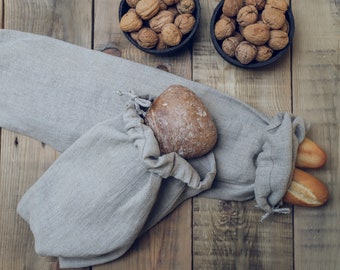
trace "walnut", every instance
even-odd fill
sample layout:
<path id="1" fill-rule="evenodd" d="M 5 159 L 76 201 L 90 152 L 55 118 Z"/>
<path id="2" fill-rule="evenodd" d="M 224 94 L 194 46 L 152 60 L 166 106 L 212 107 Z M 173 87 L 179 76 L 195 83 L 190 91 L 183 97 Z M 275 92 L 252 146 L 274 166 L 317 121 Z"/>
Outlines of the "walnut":
<path id="1" fill-rule="evenodd" d="M 160 10 L 167 10 L 168 6 L 167 5 L 164 1 L 165 0 L 159 0 L 160 8 Z"/>
<path id="2" fill-rule="evenodd" d="M 131 8 L 135 8 L 139 0 L 126 0 L 126 2 Z"/>
<path id="3" fill-rule="evenodd" d="M 164 50 L 168 48 L 168 47 L 164 42 L 164 41 L 163 37 L 161 33 L 159 33 L 158 36 L 158 42 L 156 46 L 156 49 L 159 50 Z"/>
<path id="4" fill-rule="evenodd" d="M 189 13 L 193 13 L 193 12 L 195 9 L 195 4 L 194 0 L 180 0 L 176 5 L 176 7 L 178 11 L 180 14 Z"/>
<path id="5" fill-rule="evenodd" d="M 239 42 L 243 41 L 244 39 L 243 35 L 240 34 L 242 33 L 240 33 L 236 31 L 235 31 L 233 35 L 233 37 L 236 37 L 237 38 Z"/>
<path id="6" fill-rule="evenodd" d="M 261 46 L 257 46 L 257 53 L 255 59 L 258 62 L 263 62 L 268 60 L 272 57 L 273 53 L 273 50 L 267 46 L 265 45 L 259 45 Z"/>
<path id="7" fill-rule="evenodd" d="M 162 28 L 161 33 L 163 37 L 164 43 L 170 46 L 174 46 L 178 45 L 181 41 L 182 37 L 182 34 L 178 27 L 175 24 L 171 23 L 167 23 L 169 24 L 165 24 Z"/>
<path id="8" fill-rule="evenodd" d="M 182 33 L 184 35 L 188 33 L 192 30 L 194 26 L 196 21 L 194 16 L 191 14 L 181 14 L 177 16 L 174 22 L 174 23 L 179 29 Z"/>
<path id="9" fill-rule="evenodd" d="M 173 13 L 175 17 L 179 14 L 179 13 L 176 7 L 174 6 L 170 7 L 167 9 L 167 10 Z"/>
<path id="10" fill-rule="evenodd" d="M 255 6 L 251 5 L 249 5 L 242 7 L 238 12 L 236 21 L 237 21 L 239 25 L 243 26 L 247 26 L 248 25 L 256 22 L 258 18 L 258 11 Z"/>
<path id="11" fill-rule="evenodd" d="M 144 27 L 138 31 L 137 42 L 141 47 L 148 49 L 154 48 L 158 42 L 158 37 L 157 33 L 150 28 Z"/>
<path id="12" fill-rule="evenodd" d="M 280 29 L 283 25 L 284 24 L 286 19 L 284 13 L 277 9 L 267 5 L 266 4 L 265 8 L 262 13 L 262 21 L 266 24 L 272 29 Z"/>
<path id="13" fill-rule="evenodd" d="M 130 36 L 133 40 L 137 42 L 138 38 L 138 32 L 132 32 L 131 31 Z"/>
<path id="14" fill-rule="evenodd" d="M 176 4 L 181 0 L 163 0 L 163 2 L 169 6 Z"/>
<path id="15" fill-rule="evenodd" d="M 143 22 L 141 18 L 140 18 L 134 10 L 130 9 L 128 12 L 123 15 L 120 21 L 120 27 L 122 31 L 127 32 L 132 32 L 137 31 L 142 28 Z"/>
<path id="16" fill-rule="evenodd" d="M 281 28 L 278 30 L 281 30 L 287 33 L 289 32 L 289 23 L 286 19 L 285 22 Z"/>
<path id="17" fill-rule="evenodd" d="M 136 13 L 144 20 L 148 20 L 157 14 L 160 8 L 160 4 L 158 0 L 141 0 L 137 3 L 136 8 Z"/>
<path id="18" fill-rule="evenodd" d="M 162 32 L 161 31 L 161 29 L 165 24 L 174 22 L 174 15 L 172 12 L 165 10 L 161 10 L 156 16 L 152 17 L 149 21 L 149 25 L 151 29 L 158 33 Z"/>
<path id="19" fill-rule="evenodd" d="M 238 12 L 243 5 L 243 0 L 225 0 L 222 7 L 222 12 L 225 16 L 229 17 L 233 17 L 237 15 Z"/>
<path id="20" fill-rule="evenodd" d="M 242 41 L 236 48 L 235 52 L 235 56 L 240 63 L 244 64 L 248 64 L 254 60 L 257 53 L 257 49 L 256 46 L 247 41 Z"/>
<path id="21" fill-rule="evenodd" d="M 267 0 L 267 3 L 265 4 L 272 6 L 272 7 L 277 9 L 283 12 L 286 12 L 288 9 L 288 2 L 287 4 L 286 0 Z"/>
<path id="22" fill-rule="evenodd" d="M 241 35 L 244 36 L 243 32 L 245 27 L 243 26 L 238 26 L 238 30 Z"/>
<path id="23" fill-rule="evenodd" d="M 240 42 L 238 38 L 238 37 L 233 36 L 228 38 L 227 38 L 223 41 L 222 45 L 222 49 L 228 56 L 233 57 L 235 56 L 235 52 L 236 48 Z"/>
<path id="24" fill-rule="evenodd" d="M 243 31 L 243 35 L 246 40 L 254 44 L 255 45 L 262 45 L 266 43 L 269 40 L 270 36 L 270 29 L 266 24 L 262 24 L 254 23 L 256 24 L 251 24 L 245 27 Z"/>
<path id="25" fill-rule="evenodd" d="M 266 0 L 246 0 L 245 3 L 247 5 L 254 5 L 257 9 L 258 10 L 260 11 L 264 9 L 266 2 Z"/>
<path id="26" fill-rule="evenodd" d="M 273 30 L 271 31 L 270 32 L 270 38 L 268 42 L 269 47 L 273 49 L 274 50 L 280 50 L 284 48 L 289 42 L 289 38 L 287 33 L 281 30 Z"/>
<path id="27" fill-rule="evenodd" d="M 230 18 L 226 17 L 223 17 L 217 21 L 215 25 L 214 30 L 215 35 L 218 40 L 222 40 L 233 35 L 234 32 L 236 27 L 234 23 Z"/>

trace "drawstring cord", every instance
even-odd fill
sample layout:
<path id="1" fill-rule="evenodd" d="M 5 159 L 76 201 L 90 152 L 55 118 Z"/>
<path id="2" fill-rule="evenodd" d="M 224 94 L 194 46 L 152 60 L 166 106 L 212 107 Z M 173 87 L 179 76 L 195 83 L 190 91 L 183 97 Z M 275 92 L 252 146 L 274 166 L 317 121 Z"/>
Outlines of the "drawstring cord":
<path id="1" fill-rule="evenodd" d="M 134 102 L 137 113 L 142 116 L 145 117 L 146 113 L 141 107 L 148 108 L 150 107 L 152 103 L 150 100 L 141 98 L 134 93 L 134 91 L 122 91 L 118 90 L 114 93 L 120 96 L 126 95 L 130 97 Z"/>
<path id="2" fill-rule="evenodd" d="M 279 208 L 278 206 L 273 208 L 272 207 L 271 212 L 267 212 L 261 217 L 260 222 L 261 223 L 266 219 L 272 214 L 290 214 L 291 212 L 290 208 Z M 260 208 L 257 204 L 255 207 Z"/>

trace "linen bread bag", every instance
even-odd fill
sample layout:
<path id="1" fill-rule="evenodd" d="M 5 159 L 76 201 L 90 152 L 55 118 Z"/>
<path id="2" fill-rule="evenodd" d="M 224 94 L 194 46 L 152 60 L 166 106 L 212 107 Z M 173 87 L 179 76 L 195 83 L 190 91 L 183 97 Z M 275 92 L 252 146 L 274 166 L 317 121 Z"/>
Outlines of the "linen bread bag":
<path id="1" fill-rule="evenodd" d="M 58 159 L 46 172 L 24 195 L 18 206 L 18 212 L 29 224 L 34 235 L 37 252 L 42 255 L 59 256 L 61 267 L 82 267 L 106 262 L 117 258 L 125 252 L 137 237 L 157 223 L 185 199 L 198 195 L 227 200 L 245 201 L 255 198 L 258 205 L 266 213 L 276 212 L 291 180 L 298 145 L 304 138 L 308 126 L 302 118 L 286 113 L 279 113 L 274 117 L 267 117 L 241 101 L 206 86 L 157 69 L 66 43 L 52 38 L 9 30 L 0 30 L 0 126 L 32 137 L 50 145 L 62 153 Z M 145 124 L 137 109 L 141 102 L 158 96 L 171 85 L 180 85 L 192 90 L 202 101 L 211 115 L 218 131 L 218 139 L 214 149 L 202 157 L 185 159 L 173 152 L 162 155 L 152 129 Z M 136 95 L 119 95 L 123 92 Z"/>

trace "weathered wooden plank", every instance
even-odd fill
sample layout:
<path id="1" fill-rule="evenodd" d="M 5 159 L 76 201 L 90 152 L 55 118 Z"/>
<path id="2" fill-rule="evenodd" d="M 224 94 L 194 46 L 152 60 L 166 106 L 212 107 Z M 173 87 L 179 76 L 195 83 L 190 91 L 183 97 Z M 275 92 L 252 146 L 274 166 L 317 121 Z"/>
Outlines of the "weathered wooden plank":
<path id="1" fill-rule="evenodd" d="M 4 0 L 5 14 L 4 28 L 10 28 L 16 30 L 25 31 L 43 35 L 51 36 L 60 39 L 79 45 L 90 48 L 91 46 L 92 9 L 92 0 L 62 0 L 58 1 L 50 0 L 46 1 L 42 0 L 25 1 L 21 0 Z"/>
<path id="2" fill-rule="evenodd" d="M 328 162 L 324 168 L 316 170 L 309 170 L 309 172 L 323 181 L 328 185 L 330 192 L 330 200 L 327 205 L 318 209 L 307 209 L 295 207 L 294 213 L 295 259 L 296 269 L 338 269 L 340 262 L 340 207 L 340 185 L 339 181 L 340 171 L 339 155 L 340 151 L 340 96 L 339 92 L 340 86 L 339 68 L 340 52 L 340 20 L 339 16 L 340 6 L 340 1 L 312 0 L 306 6 L 300 1 L 293 1 L 293 8 L 296 24 L 296 37 L 301 41 L 294 46 L 293 55 L 293 87 L 294 113 L 301 115 L 310 120 L 312 125 L 308 136 L 324 148 L 328 155 Z M 314 20 L 315 17 L 322 18 L 322 20 Z"/>
<path id="3" fill-rule="evenodd" d="M 191 269 L 191 200 L 188 200 L 163 221 L 148 232 L 138 240 L 127 254 L 114 262 L 92 268 L 97 270 L 124 269 Z M 138 62 L 163 69 L 187 78 L 191 78 L 191 70 L 190 51 L 186 51 L 172 57 L 157 57 L 143 53 L 131 45 L 119 29 L 118 16 L 118 9 L 119 1 L 111 0 L 99 0 L 95 2 L 94 46 L 95 50 L 104 50 L 106 47 L 106 52 L 116 55 Z"/>
<path id="4" fill-rule="evenodd" d="M 59 155 L 55 150 L 32 139 L 6 130 L 2 130 L 1 143 L 1 156 L 0 203 L 1 207 L 0 226 L 1 249 L 0 254 L 0 269 L 59 269 L 58 261 L 54 258 L 37 256 L 34 251 L 34 241 L 28 226 L 16 213 L 16 206 L 24 192 L 34 183 Z M 50 36 L 65 40 L 86 47 L 91 47 L 91 36 L 92 2 L 79 0 L 46 1 L 36 0 L 29 1 L 19 0 L 4 0 L 4 28 L 12 29 Z"/>
<path id="5" fill-rule="evenodd" d="M 291 215 L 270 217 L 262 223 L 259 222 L 262 212 L 254 207 L 256 202 L 227 202 L 198 197 L 194 199 L 193 218 L 193 269 L 293 269 L 293 256 L 292 219 Z M 193 79 L 197 81 L 215 88 L 224 93 L 231 95 L 244 101 L 251 105 L 261 112 L 272 115 L 279 111 L 291 111 L 291 92 L 290 61 L 289 54 L 278 63 L 270 67 L 254 71 L 235 68 L 223 60 L 214 49 L 210 39 L 209 27 L 210 17 L 219 1 L 201 1 L 203 11 L 199 38 L 194 47 L 193 62 Z"/>
<path id="6" fill-rule="evenodd" d="M 40 269 L 49 269 L 49 264 L 54 262 L 52 258 L 41 258 L 36 255 L 34 251 L 34 241 L 28 226 L 16 213 L 16 206 L 22 195 L 48 167 L 53 162 L 56 157 L 56 153 L 51 149 L 34 140 L 16 134 L 2 129 L 1 139 L 0 188 L 0 206 L 1 204 L 0 229 L 1 244 L 0 255 L 0 269 L 22 269 L 23 264 L 27 267 L 36 267 Z"/>

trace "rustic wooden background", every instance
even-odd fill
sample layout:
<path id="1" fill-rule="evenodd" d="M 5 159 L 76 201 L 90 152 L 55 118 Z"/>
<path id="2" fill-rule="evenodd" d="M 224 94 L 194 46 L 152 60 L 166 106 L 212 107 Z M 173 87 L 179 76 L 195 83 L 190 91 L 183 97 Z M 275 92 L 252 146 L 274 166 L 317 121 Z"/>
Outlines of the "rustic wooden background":
<path id="1" fill-rule="evenodd" d="M 254 208 L 254 201 L 241 203 L 199 198 L 188 200 L 162 222 L 138 240 L 127 254 L 117 261 L 103 265 L 86 268 L 96 270 L 127 269 L 179 269 L 183 270 L 194 269 L 274 269 L 278 270 L 297 269 L 314 269 L 333 270 L 340 269 L 340 154 L 340 94 L 339 72 L 340 52 L 340 0 L 292 0 L 291 5 L 295 18 L 296 31 L 292 51 L 278 63 L 268 68 L 254 71 L 238 69 L 223 61 L 214 49 L 209 37 L 209 24 L 212 13 L 217 4 L 218 0 L 201 0 L 202 15 L 200 27 L 193 47 L 173 57 L 156 57 L 140 52 L 129 44 L 119 29 L 118 22 L 118 0 L 0 0 L 0 28 L 14 29 L 53 37 L 85 47 L 103 51 L 168 71 L 210 86 L 243 100 L 260 111 L 272 115 L 279 111 L 290 111 L 311 121 L 312 127 L 308 135 L 326 150 L 329 159 L 326 167 L 310 172 L 325 182 L 330 190 L 330 201 L 326 206 L 316 209 L 293 207 L 292 215 L 272 216 L 263 223 L 258 223 L 262 213 Z M 43 173 L 59 155 L 54 149 L 30 138 L 0 128 L 0 240 L 0 269 L 8 270 L 31 269 L 59 269 L 57 258 L 40 257 L 34 253 L 34 241 L 28 226 L 16 213 L 16 206 L 22 195 Z"/>

